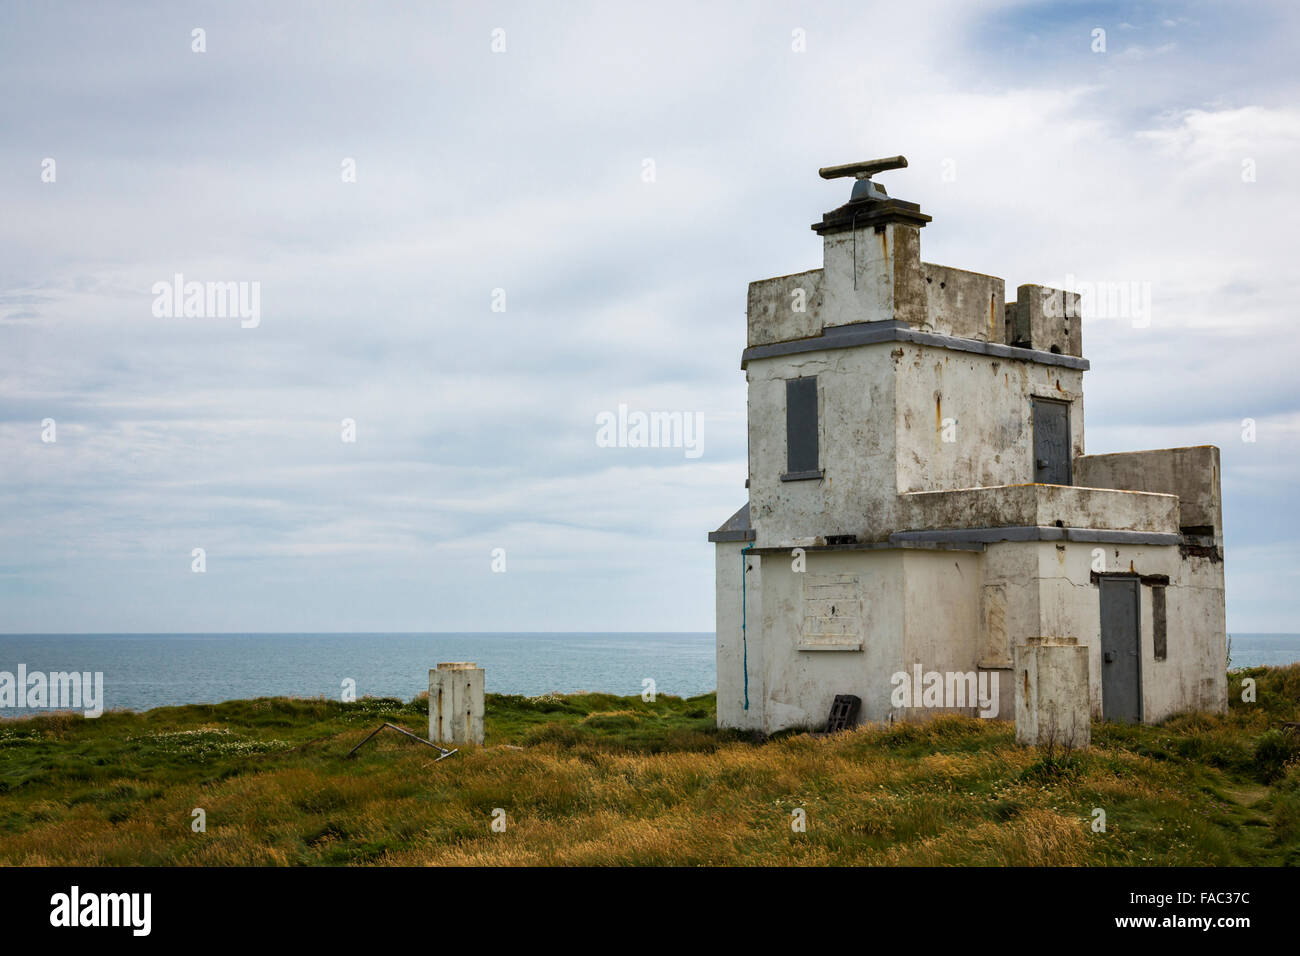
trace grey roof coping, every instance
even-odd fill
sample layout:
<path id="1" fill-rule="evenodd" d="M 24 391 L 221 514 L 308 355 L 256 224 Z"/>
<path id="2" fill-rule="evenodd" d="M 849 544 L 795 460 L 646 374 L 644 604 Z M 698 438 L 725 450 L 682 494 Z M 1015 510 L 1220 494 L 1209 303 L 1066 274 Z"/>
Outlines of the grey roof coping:
<path id="1" fill-rule="evenodd" d="M 1088 370 L 1091 364 L 1087 359 L 1034 349 L 1018 347 L 937 333 L 918 331 L 897 319 L 875 322 L 866 322 L 826 328 L 821 335 L 790 341 L 747 347 L 742 354 L 741 369 L 745 368 L 750 361 L 821 350 L 828 350 L 892 342 L 904 342 L 992 356 L 1005 359 L 1030 362 L 1079 370 Z"/>

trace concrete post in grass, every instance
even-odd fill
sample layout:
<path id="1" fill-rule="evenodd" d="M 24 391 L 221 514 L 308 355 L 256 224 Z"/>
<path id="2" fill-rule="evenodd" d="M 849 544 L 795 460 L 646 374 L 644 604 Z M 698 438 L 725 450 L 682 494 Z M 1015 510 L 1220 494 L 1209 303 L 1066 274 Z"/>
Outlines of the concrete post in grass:
<path id="1" fill-rule="evenodd" d="M 483 744 L 485 735 L 485 672 L 472 662 L 443 662 L 429 672 L 429 740 L 446 744 Z"/>
<path id="2" fill-rule="evenodd" d="M 1088 649 L 1074 638 L 1038 637 L 1014 648 L 1016 742 L 1028 745 L 1053 745 L 1067 749 L 1084 749 L 1090 744 L 1091 716 L 1089 689 Z"/>

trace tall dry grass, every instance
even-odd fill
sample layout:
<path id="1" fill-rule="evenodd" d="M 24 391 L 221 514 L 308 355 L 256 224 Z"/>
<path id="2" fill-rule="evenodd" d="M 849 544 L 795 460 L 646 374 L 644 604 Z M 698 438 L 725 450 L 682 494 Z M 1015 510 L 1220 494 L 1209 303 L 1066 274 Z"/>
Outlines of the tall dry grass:
<path id="1" fill-rule="evenodd" d="M 298 864 L 501 865 L 1213 865 L 1300 862 L 1300 747 L 1281 725 L 1300 709 L 1300 666 L 1257 672 L 1268 707 L 1235 706 L 1228 715 L 1184 715 L 1158 727 L 1099 727 L 1086 753 L 1050 754 L 1016 745 L 1011 724 L 957 717 L 820 738 L 793 735 L 762 741 L 713 730 L 712 698 L 643 700 L 602 695 L 489 699 L 489 743 L 435 764 L 432 751 L 396 736 L 376 738 L 351 761 L 342 756 L 382 719 L 422 730 L 423 701 L 256 701 L 84 719 L 52 717 L 0 724 L 0 861 L 11 864 L 293 865 Z M 195 807 L 206 811 L 206 833 L 191 828 Z M 504 830 L 493 829 L 494 811 L 504 811 Z M 1098 809 L 1105 813 L 1105 832 L 1093 829 Z M 807 830 L 795 831 L 796 811 L 802 811 Z"/>

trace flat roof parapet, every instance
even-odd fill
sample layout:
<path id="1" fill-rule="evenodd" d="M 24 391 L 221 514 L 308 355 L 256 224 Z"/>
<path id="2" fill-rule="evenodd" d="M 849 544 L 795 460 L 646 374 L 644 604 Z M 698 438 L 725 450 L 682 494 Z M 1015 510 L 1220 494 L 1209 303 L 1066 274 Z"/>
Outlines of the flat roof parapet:
<path id="1" fill-rule="evenodd" d="M 1140 532 L 1172 535 L 1179 542 L 1179 500 L 1177 495 L 1046 484 L 1017 484 L 938 491 L 903 493 L 900 497 L 905 532 L 961 531 L 995 528 L 1049 528 L 1101 532 Z"/>

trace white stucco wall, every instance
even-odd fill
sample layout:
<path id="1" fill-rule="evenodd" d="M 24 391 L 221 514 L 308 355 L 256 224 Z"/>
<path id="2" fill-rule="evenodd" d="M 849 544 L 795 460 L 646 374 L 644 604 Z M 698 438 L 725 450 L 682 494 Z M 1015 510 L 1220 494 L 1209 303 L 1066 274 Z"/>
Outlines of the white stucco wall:
<path id="1" fill-rule="evenodd" d="M 895 456 L 892 365 L 887 345 L 806 353 L 751 362 L 747 371 L 749 383 L 749 464 L 751 512 L 760 548 L 817 544 L 817 537 L 829 534 L 858 534 L 864 539 L 890 525 L 896 503 L 893 495 L 880 493 L 892 487 Z M 787 468 L 786 425 L 786 379 L 818 376 L 820 465 L 825 471 L 824 480 L 780 481 Z"/>
<path id="2" fill-rule="evenodd" d="M 1032 396 L 1069 402 L 1071 439 L 1074 457 L 1084 454 L 1082 371 L 926 346 L 897 343 L 892 350 L 896 387 L 897 488 L 899 492 L 934 491 L 1034 481 Z M 952 419 L 952 442 L 943 441 L 943 420 Z"/>
<path id="3" fill-rule="evenodd" d="M 1177 546 L 1164 547 L 1040 542 L 1033 545 L 1037 555 L 1041 635 L 1074 637 L 1089 650 L 1090 697 L 1094 719 L 1102 718 L 1100 607 L 1099 589 L 1091 579 L 1095 549 L 1102 549 L 1107 572 L 1131 572 L 1141 575 L 1167 575 L 1166 600 L 1167 660 L 1155 661 L 1152 585 L 1140 586 L 1140 622 L 1142 703 L 1144 722 L 1156 723 L 1178 712 L 1197 710 L 1223 711 L 1226 707 L 1226 643 L 1221 564 L 1202 558 L 1183 559 Z"/>
<path id="4" fill-rule="evenodd" d="M 1005 343 L 1005 282 L 1001 278 L 930 263 L 922 263 L 921 267 L 925 279 L 926 307 L 925 322 L 917 327 L 924 330 L 970 338 L 978 341 Z"/>
<path id="5" fill-rule="evenodd" d="M 901 552 L 904 566 L 905 601 L 904 671 L 911 674 L 914 664 L 920 664 L 923 671 L 972 673 L 977 670 L 981 645 L 981 624 L 980 620 L 983 555 L 977 552 L 946 550 L 910 550 Z M 941 713 L 959 712 L 974 715 L 978 710 L 974 706 L 960 709 L 910 708 L 895 711 L 896 719 L 927 719 Z M 1010 719 L 1010 714 L 1002 713 L 1003 718 Z"/>
<path id="6" fill-rule="evenodd" d="M 762 731 L 764 691 L 763 676 L 763 630 L 761 626 L 762 604 L 762 557 L 747 553 L 742 566 L 742 550 L 748 546 L 748 542 L 720 542 L 715 545 L 716 611 L 717 718 L 719 727 Z M 748 606 L 748 625 L 742 633 L 742 567 L 746 578 L 744 591 Z M 748 657 L 749 687 L 749 708 L 745 707 L 745 661 Z"/>
<path id="7" fill-rule="evenodd" d="M 804 572 L 794 571 L 790 554 L 748 555 L 750 709 L 743 710 L 743 653 L 740 630 L 740 544 L 718 544 L 718 709 L 720 726 L 773 732 L 793 727 L 817 727 L 824 722 L 835 693 L 853 693 L 862 699 L 861 721 L 925 719 L 943 711 L 925 708 L 898 709 L 891 702 L 891 675 L 920 664 L 924 672 L 999 670 L 999 716 L 1009 719 L 1014 712 L 1014 676 L 1010 669 L 1015 648 L 1036 637 L 1075 638 L 1088 654 L 1089 697 L 1094 720 L 1102 717 L 1099 587 L 1091 575 L 1100 548 L 1107 571 L 1166 577 L 1167 659 L 1155 661 L 1151 584 L 1141 585 L 1140 631 L 1144 720 L 1155 723 L 1181 711 L 1226 709 L 1225 639 L 1221 562 L 1204 557 L 1183 557 L 1177 546 L 1141 546 L 1068 542 L 1000 542 L 981 551 L 894 549 L 806 552 Z M 805 650 L 809 582 L 853 578 L 861 598 L 861 650 Z"/>
<path id="8" fill-rule="evenodd" d="M 879 233 L 871 226 L 851 230 L 824 236 L 821 291 L 823 324 L 828 327 L 847 324 L 898 319 L 920 327 L 926 320 L 926 297 L 920 258 L 920 237 L 918 228 L 897 223 L 887 223 Z"/>
<path id="9" fill-rule="evenodd" d="M 1168 663 L 1177 667 L 1177 690 L 1175 700 L 1162 700 L 1156 687 L 1151 706 L 1156 720 L 1182 709 L 1200 709 L 1226 713 L 1228 692 L 1226 672 L 1227 638 L 1223 562 L 1206 557 L 1191 556 L 1182 559 L 1178 587 L 1167 589 L 1166 605 L 1168 624 Z"/>
<path id="10" fill-rule="evenodd" d="M 1176 494 L 1180 502 L 1180 524 L 1196 528 L 1209 528 L 1222 546 L 1221 474 L 1219 449 L 1213 445 L 1082 456 L 1074 462 L 1076 484 Z"/>
<path id="11" fill-rule="evenodd" d="M 812 352 L 752 361 L 749 365 L 749 457 L 753 514 L 760 547 L 807 545 L 828 534 L 857 534 L 860 540 L 878 539 L 899 528 L 920 527 L 899 510 L 902 504 L 882 489 L 895 488 L 902 494 L 1032 482 L 1034 474 L 1031 399 L 1036 396 L 1069 401 L 1073 456 L 1081 455 L 1084 445 L 1080 371 L 899 343 L 884 343 L 855 348 Z M 816 375 L 819 382 L 819 463 L 826 473 L 822 481 L 782 482 L 779 477 L 786 472 L 786 380 Z M 945 420 L 952 418 L 953 442 L 944 442 Z"/>
<path id="12" fill-rule="evenodd" d="M 1001 542 L 988 545 L 983 553 L 981 600 L 981 648 L 978 665 L 988 668 L 1009 668 L 1013 664 L 1013 648 L 1029 636 L 1040 636 L 1038 588 L 1028 586 L 1037 574 L 1037 548 L 1033 543 Z"/>
<path id="13" fill-rule="evenodd" d="M 754 282 L 749 285 L 747 300 L 748 332 L 748 346 L 755 346 L 816 336 L 823 332 L 823 307 L 821 290 L 823 270 L 814 270 Z"/>
<path id="14" fill-rule="evenodd" d="M 852 693 L 862 698 L 861 720 L 877 721 L 889 719 L 889 676 L 901 668 L 903 657 L 904 587 L 901 551 L 862 551 L 811 552 L 806 555 L 806 572 L 793 571 L 791 558 L 781 554 L 764 557 L 763 610 L 763 682 L 768 692 L 763 727 L 768 733 L 791 727 L 815 727 L 824 724 L 835 694 Z M 862 650 L 799 650 L 800 631 L 804 617 L 804 586 L 810 577 L 842 576 L 855 576 L 860 583 L 864 617 Z"/>

